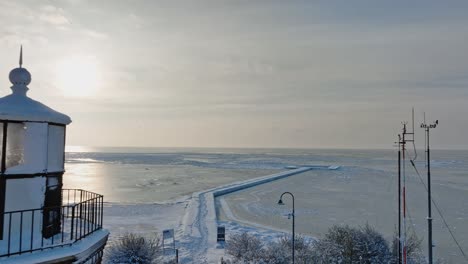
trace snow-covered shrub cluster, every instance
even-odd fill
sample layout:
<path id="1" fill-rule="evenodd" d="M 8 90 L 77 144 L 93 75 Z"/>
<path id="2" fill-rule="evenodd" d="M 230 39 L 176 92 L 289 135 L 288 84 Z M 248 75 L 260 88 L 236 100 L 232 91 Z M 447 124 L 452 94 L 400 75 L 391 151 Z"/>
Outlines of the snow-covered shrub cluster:
<path id="1" fill-rule="evenodd" d="M 292 257 L 292 240 L 290 236 L 283 236 L 278 242 L 274 242 L 267 245 L 265 252 L 265 260 L 268 260 L 264 263 L 272 263 L 276 264 L 291 263 Z M 295 263 L 311 263 L 313 259 L 313 241 L 305 239 L 303 236 L 297 235 L 295 237 Z"/>
<path id="2" fill-rule="evenodd" d="M 118 240 L 112 244 L 110 246 L 108 253 L 108 264 L 121 264 L 125 263 L 138 264 L 150 264 L 159 263 L 162 251 L 161 250 L 161 239 L 157 236 L 150 238 L 130 233 L 124 235 Z"/>
<path id="3" fill-rule="evenodd" d="M 309 241 L 298 235 L 295 240 L 295 263 L 319 264 L 332 263 L 361 264 L 372 264 L 376 263 L 389 264 L 393 264 L 398 263 L 396 248 L 390 249 L 388 242 L 383 237 L 383 236 L 370 226 L 366 225 L 358 228 L 347 226 L 335 226 L 331 227 L 322 239 L 315 241 Z M 291 263 L 292 254 L 291 243 L 291 238 L 285 237 L 276 242 L 266 244 L 254 236 L 246 233 L 241 234 L 233 235 L 226 241 L 226 253 L 233 257 L 233 261 L 223 261 L 227 264 L 248 263 L 262 264 L 266 263 L 273 264 L 286 264 Z M 408 237 L 408 264 L 412 264 L 427 263 L 420 253 L 420 241 L 414 234 Z"/>
<path id="4" fill-rule="evenodd" d="M 259 239 L 252 235 L 250 235 L 244 232 L 244 233 L 232 235 L 226 244 L 226 252 L 234 257 L 235 260 L 240 260 L 248 263 L 251 262 L 255 263 L 259 261 L 263 258 L 264 251 L 263 247 L 264 247 L 263 243 Z"/>
<path id="5" fill-rule="evenodd" d="M 252 235 L 245 233 L 231 235 L 226 242 L 226 253 L 233 257 L 232 261 L 227 260 L 223 262 L 226 264 L 250 263 L 261 264 L 282 264 L 291 263 L 292 253 L 292 245 L 290 237 L 284 237 L 277 241 L 276 242 L 264 243 L 259 239 Z M 312 243 L 300 236 L 295 237 L 295 259 L 296 263 L 311 263 L 313 254 L 312 253 Z"/>
<path id="6" fill-rule="evenodd" d="M 359 228 L 355 228 L 347 226 L 334 226 L 329 229 L 324 238 L 319 240 L 314 243 L 314 263 L 392 263 L 393 258 L 387 242 L 381 234 L 380 234 L 367 224 L 363 227 Z"/>

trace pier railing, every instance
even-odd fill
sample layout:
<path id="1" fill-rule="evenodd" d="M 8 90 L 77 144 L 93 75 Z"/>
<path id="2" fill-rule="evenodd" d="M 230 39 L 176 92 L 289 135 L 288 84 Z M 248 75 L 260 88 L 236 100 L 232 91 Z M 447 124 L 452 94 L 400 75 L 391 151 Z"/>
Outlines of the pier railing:
<path id="1" fill-rule="evenodd" d="M 88 236 L 97 230 L 102 229 L 103 217 L 103 196 L 98 194 L 80 189 L 62 189 L 62 206 L 4 212 L 3 240 L 0 240 L 0 258 L 15 255 L 58 247 L 70 246 L 74 243 Z"/>

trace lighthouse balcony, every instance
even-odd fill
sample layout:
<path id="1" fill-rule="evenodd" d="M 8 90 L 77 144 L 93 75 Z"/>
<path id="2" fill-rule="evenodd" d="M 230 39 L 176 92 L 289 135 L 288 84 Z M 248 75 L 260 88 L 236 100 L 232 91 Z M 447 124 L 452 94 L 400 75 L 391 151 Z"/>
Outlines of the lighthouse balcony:
<path id="1" fill-rule="evenodd" d="M 62 206 L 49 207 L 5 212 L 3 215 L 3 229 L 0 229 L 1 236 L 0 245 L 0 260 L 14 256 L 41 251 L 49 251 L 50 249 L 71 247 L 92 237 L 94 233 L 98 233 L 102 230 L 103 218 L 103 196 L 99 194 L 79 189 L 63 189 L 61 193 Z M 102 248 L 95 250 L 96 254 L 102 254 Z"/>

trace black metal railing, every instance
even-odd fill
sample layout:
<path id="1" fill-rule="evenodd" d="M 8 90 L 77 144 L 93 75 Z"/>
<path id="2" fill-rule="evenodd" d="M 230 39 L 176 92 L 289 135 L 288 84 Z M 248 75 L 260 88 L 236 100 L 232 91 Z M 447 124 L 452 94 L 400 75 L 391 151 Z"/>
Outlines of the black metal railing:
<path id="1" fill-rule="evenodd" d="M 4 257 L 41 250 L 71 245 L 98 230 L 102 229 L 103 217 L 103 196 L 98 194 L 80 189 L 62 189 L 62 205 L 53 207 L 5 212 L 3 216 L 4 218 L 4 232 L 3 240 L 0 240 L 0 257 Z"/>

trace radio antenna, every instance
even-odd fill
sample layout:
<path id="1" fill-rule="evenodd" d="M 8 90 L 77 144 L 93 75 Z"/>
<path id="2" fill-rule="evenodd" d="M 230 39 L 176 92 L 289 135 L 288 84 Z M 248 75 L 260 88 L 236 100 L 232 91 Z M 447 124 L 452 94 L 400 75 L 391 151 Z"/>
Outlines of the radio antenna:
<path id="1" fill-rule="evenodd" d="M 402 200 L 402 209 L 403 219 L 402 236 L 398 239 L 402 242 L 400 244 L 401 256 L 400 263 L 407 264 L 407 233 L 406 214 L 407 210 L 406 191 L 406 151 L 407 153 L 406 146 L 407 142 L 413 143 L 413 147 L 415 148 L 414 141 L 414 109 L 412 112 L 413 119 L 412 122 L 413 127 L 411 132 L 407 131 L 408 122 L 402 122 L 403 127 L 402 132 L 400 137 L 399 135 L 399 146 L 401 150 L 401 157 L 399 157 L 399 182 L 398 186 L 399 190 Z M 414 166 L 414 163 L 412 159 L 409 160 Z M 402 189 L 400 189 L 401 187 L 402 184 Z M 399 203 L 400 205 L 400 198 Z"/>
<path id="2" fill-rule="evenodd" d="M 427 147 L 426 151 L 427 157 L 427 182 L 428 204 L 428 214 L 427 218 L 428 224 L 428 263 L 431 264 L 433 263 L 433 254 L 432 250 L 433 248 L 432 237 L 432 225 L 431 202 L 431 185 L 430 162 L 430 148 L 429 139 L 430 129 L 435 128 L 436 128 L 438 124 L 438 120 L 431 124 L 426 124 L 424 119 L 424 123 L 422 123 L 420 127 L 425 129 L 426 135 Z M 424 118 L 425 120 L 425 115 Z"/>
<path id="3" fill-rule="evenodd" d="M 410 161 L 413 165 L 414 167 L 414 162 L 417 158 L 418 157 L 416 148 L 415 143 L 415 136 L 414 127 L 415 129 L 414 122 L 414 106 L 412 109 L 412 136 L 413 140 L 412 141 L 414 153 L 414 158 L 411 160 Z"/>

